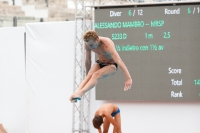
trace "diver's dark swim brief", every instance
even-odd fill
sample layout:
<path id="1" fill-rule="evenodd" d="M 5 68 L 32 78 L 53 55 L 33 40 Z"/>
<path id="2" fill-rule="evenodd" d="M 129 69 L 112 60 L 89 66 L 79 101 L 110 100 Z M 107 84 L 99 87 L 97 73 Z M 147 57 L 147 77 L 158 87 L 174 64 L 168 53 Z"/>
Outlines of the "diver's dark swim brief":
<path id="1" fill-rule="evenodd" d="M 115 65 L 116 69 L 118 68 L 118 64 L 116 63 L 105 63 L 101 62 L 98 60 L 95 62 L 98 63 L 100 67 L 101 68 L 102 68 L 109 65 Z"/>

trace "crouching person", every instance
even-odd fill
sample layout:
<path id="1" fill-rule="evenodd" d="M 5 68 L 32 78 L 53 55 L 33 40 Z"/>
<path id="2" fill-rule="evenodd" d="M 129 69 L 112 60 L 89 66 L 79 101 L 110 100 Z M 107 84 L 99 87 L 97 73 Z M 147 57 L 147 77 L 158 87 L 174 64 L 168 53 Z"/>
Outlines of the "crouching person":
<path id="1" fill-rule="evenodd" d="M 121 123 L 120 110 L 116 105 L 109 103 L 102 105 L 95 113 L 93 120 L 93 125 L 97 130 L 98 128 L 98 132 L 100 133 L 108 133 L 109 128 L 110 124 L 110 123 L 114 126 L 113 131 L 113 133 L 122 133 L 121 128 Z M 102 123 L 103 125 L 103 132 L 102 132 L 101 127 Z"/>

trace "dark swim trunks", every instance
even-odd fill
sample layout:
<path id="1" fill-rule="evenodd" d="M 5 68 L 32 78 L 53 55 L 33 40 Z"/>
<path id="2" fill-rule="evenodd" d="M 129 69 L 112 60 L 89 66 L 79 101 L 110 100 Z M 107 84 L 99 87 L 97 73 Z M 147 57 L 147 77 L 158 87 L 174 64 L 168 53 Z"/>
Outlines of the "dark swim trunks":
<path id="1" fill-rule="evenodd" d="M 111 64 L 107 63 L 103 63 L 98 60 L 95 62 L 98 63 L 100 67 L 101 68 L 102 68 L 109 65 L 115 65 L 116 69 L 118 68 L 118 64 L 116 63 L 109 63 Z"/>
<path id="2" fill-rule="evenodd" d="M 117 111 L 112 113 L 111 115 L 113 118 L 116 114 L 120 113 L 120 110 L 119 107 Z"/>

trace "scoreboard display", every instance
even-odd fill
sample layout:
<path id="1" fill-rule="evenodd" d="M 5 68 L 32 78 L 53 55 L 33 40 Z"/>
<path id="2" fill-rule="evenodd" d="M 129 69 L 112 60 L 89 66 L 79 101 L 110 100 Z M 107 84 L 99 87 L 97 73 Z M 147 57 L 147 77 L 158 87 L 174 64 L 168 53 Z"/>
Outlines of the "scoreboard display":
<path id="1" fill-rule="evenodd" d="M 94 27 L 99 36 L 108 37 L 114 42 L 116 50 L 128 69 L 132 78 L 132 86 L 130 90 L 126 91 L 123 90 L 126 78 L 119 66 L 116 74 L 105 79 L 99 81 L 96 87 L 96 100 L 141 101 L 180 101 L 191 102 L 200 101 L 200 2 L 177 2 L 175 3 L 164 3 L 132 4 L 128 5 L 96 6 L 95 9 L 95 20 Z"/>

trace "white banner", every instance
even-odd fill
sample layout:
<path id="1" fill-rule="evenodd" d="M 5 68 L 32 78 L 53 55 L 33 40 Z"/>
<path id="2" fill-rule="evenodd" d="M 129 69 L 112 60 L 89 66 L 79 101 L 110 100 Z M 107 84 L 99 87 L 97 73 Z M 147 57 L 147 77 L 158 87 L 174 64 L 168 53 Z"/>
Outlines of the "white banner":
<path id="1" fill-rule="evenodd" d="M 23 27 L 11 27 L 9 28 L 0 28 L 0 124 L 3 124 L 4 128 L 6 129 L 8 133 L 25 133 L 26 118 L 27 106 L 27 92 L 25 88 L 25 61 L 24 42 L 24 38 L 25 28 Z"/>
<path id="2" fill-rule="evenodd" d="M 44 22 L 46 23 L 30 24 L 26 24 L 26 31 L 27 35 L 26 37 L 27 43 L 26 47 L 27 51 L 26 66 L 26 70 L 27 86 L 29 91 L 28 112 L 28 120 L 27 133 L 68 133 L 72 130 L 72 105 L 68 100 L 73 91 L 74 58 L 74 27 L 75 29 L 74 22 L 60 22 L 52 23 Z"/>

